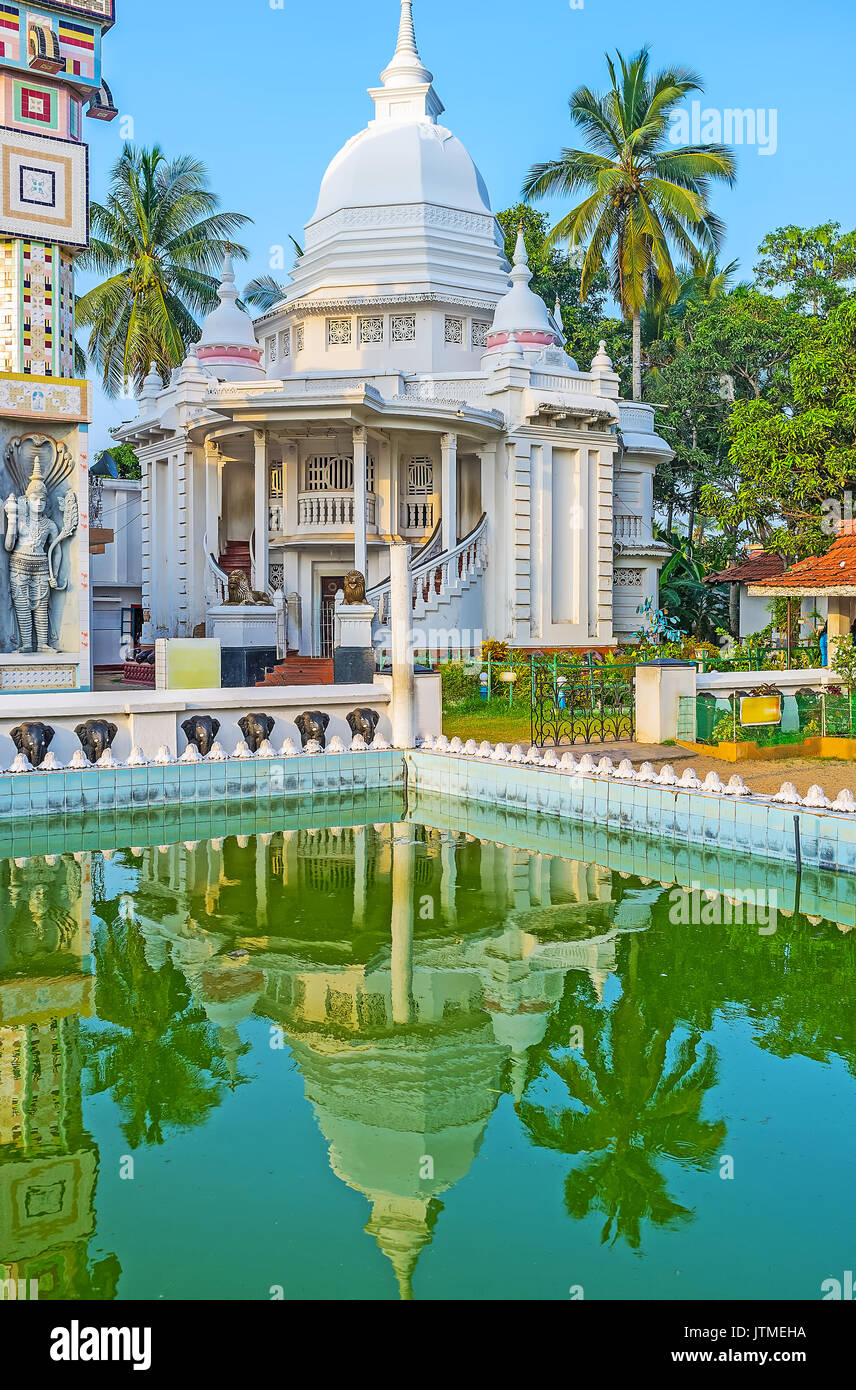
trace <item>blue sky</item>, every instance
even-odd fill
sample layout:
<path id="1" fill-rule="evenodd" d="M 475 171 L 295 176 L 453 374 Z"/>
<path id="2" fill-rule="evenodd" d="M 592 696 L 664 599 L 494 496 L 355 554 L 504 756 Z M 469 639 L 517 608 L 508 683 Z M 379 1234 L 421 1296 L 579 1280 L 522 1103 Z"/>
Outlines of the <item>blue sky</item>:
<path id="1" fill-rule="evenodd" d="M 739 257 L 744 275 L 751 273 L 756 246 L 766 232 L 784 223 L 813 224 L 830 219 L 856 227 L 856 199 L 851 150 L 855 8 L 852 0 L 722 0 L 705 8 L 688 0 L 584 0 L 580 10 L 565 0 L 491 0 L 414 0 L 419 48 L 447 110 L 443 119 L 466 144 L 487 181 L 495 211 L 518 199 L 521 177 L 532 162 L 555 155 L 571 139 L 566 98 L 582 82 L 598 89 L 606 85 L 604 51 L 619 48 L 628 54 L 647 42 L 658 65 L 673 61 L 697 69 L 704 79 L 703 108 L 776 111 L 777 150 L 766 157 L 750 146 L 738 149 L 739 175 L 735 190 L 716 190 L 714 206 L 728 224 L 727 259 Z M 117 0 L 118 24 L 105 40 L 104 71 L 122 115 L 133 117 L 136 143 L 160 142 L 168 154 L 190 152 L 204 159 L 224 206 L 254 217 L 244 236 L 252 257 L 239 281 L 268 269 L 269 248 L 303 236 L 327 162 L 372 114 L 365 88 L 374 85 L 393 52 L 399 12 L 398 0 L 313 0 Z M 91 144 L 93 197 L 101 197 L 120 146 L 120 120 L 108 126 L 86 123 Z M 110 403 L 96 398 L 95 445 L 109 444 L 108 428 L 134 413 L 129 402 Z"/>

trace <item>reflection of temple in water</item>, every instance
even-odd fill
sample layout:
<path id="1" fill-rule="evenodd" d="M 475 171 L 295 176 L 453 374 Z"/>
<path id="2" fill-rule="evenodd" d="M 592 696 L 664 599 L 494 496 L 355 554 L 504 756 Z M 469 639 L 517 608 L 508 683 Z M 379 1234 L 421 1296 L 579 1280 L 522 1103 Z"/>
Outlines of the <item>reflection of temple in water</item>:
<path id="1" fill-rule="evenodd" d="M 238 1056 L 238 1024 L 254 1012 L 280 1024 L 296 1059 L 338 1178 L 366 1196 L 372 1210 L 367 1229 L 393 1264 L 402 1297 L 410 1297 L 418 1255 L 432 1240 L 443 1194 L 468 1175 L 501 1094 L 522 1095 L 530 1059 L 564 997 L 570 972 L 585 972 L 599 995 L 615 963 L 615 943 L 622 931 L 644 929 L 660 891 L 617 887 L 608 870 L 482 843 L 462 834 L 410 825 L 300 831 L 136 852 L 143 872 L 133 908 L 150 965 L 157 969 L 170 955 L 219 1032 L 227 1055 Z"/>
<path id="2" fill-rule="evenodd" d="M 98 1152 L 82 1122 L 81 1021 L 92 1014 L 92 977 L 90 971 L 90 856 L 82 855 L 0 862 L 0 1282 L 17 1281 L 22 1289 L 37 1280 L 39 1299 L 113 1298 L 119 1270 L 114 1256 L 90 1267 L 87 1245 L 93 1234 Z"/>

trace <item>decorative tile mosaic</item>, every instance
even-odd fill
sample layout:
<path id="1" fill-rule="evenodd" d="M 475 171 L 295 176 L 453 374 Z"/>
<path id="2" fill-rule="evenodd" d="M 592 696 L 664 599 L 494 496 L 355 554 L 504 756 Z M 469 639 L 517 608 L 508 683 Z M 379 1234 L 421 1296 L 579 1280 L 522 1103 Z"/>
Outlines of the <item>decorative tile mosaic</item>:
<path id="1" fill-rule="evenodd" d="M 0 127 L 0 234 L 30 238 L 37 237 L 75 247 L 85 247 L 88 243 L 88 152 L 86 146 L 75 142 L 7 127 Z"/>

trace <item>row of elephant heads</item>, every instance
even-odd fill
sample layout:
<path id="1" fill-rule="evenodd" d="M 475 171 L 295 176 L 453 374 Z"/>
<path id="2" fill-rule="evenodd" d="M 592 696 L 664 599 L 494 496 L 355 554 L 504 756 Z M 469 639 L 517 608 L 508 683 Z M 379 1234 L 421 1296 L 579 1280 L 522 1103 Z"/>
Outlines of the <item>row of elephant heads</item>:
<path id="1" fill-rule="evenodd" d="M 56 732 L 48 723 L 40 721 L 26 721 L 9 732 L 18 753 L 23 753 L 33 768 L 42 767 Z M 118 733 L 118 726 L 110 721 L 93 719 L 77 725 L 75 731 L 87 760 L 94 765 L 111 748 Z M 211 752 L 221 727 L 220 721 L 211 716 L 192 716 L 181 725 L 189 744 L 196 746 L 203 758 Z M 277 722 L 276 718 L 266 713 L 247 714 L 237 723 L 251 752 L 256 753 L 265 742 L 269 741 Z M 301 736 L 303 749 L 313 742 L 324 749 L 331 716 L 319 711 L 305 711 L 294 722 Z M 369 746 L 375 738 L 380 717 L 377 711 L 366 708 L 353 710 L 346 718 L 354 738 L 360 734 Z"/>

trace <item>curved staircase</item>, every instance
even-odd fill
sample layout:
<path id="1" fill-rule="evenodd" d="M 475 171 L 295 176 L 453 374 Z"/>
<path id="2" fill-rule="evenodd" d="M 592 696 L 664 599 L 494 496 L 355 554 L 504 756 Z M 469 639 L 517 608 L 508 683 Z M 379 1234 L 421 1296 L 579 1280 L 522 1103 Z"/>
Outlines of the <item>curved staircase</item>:
<path id="1" fill-rule="evenodd" d="M 440 526 L 415 559 L 411 568 L 411 593 L 414 628 L 424 624 L 429 632 L 434 629 L 450 632 L 472 632 L 483 627 L 483 608 L 479 595 L 470 593 L 479 586 L 486 570 L 488 561 L 488 518 L 486 513 L 472 532 L 451 551 L 444 554 L 440 550 Z M 377 609 L 376 630 L 389 627 L 391 590 L 389 580 L 368 591 L 367 598 Z"/>

